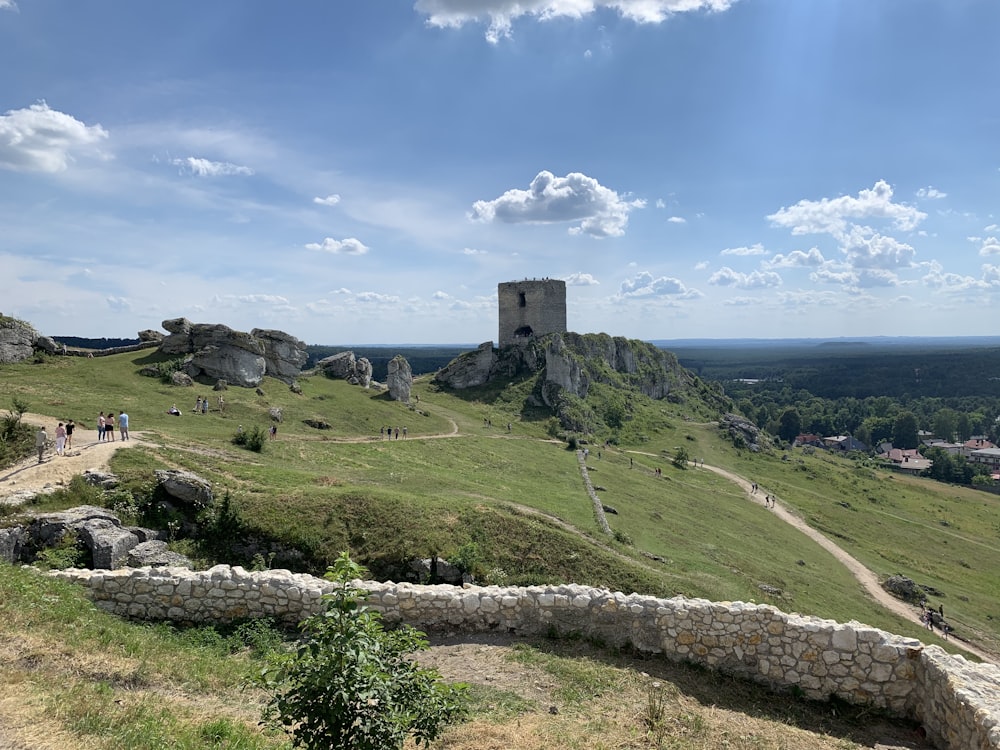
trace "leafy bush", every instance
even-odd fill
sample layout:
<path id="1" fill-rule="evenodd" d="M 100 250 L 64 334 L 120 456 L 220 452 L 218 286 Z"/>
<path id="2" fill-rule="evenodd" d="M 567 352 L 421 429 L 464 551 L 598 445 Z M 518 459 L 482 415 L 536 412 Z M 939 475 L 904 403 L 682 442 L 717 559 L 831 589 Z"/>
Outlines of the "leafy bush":
<path id="1" fill-rule="evenodd" d="M 262 452 L 267 439 L 267 431 L 259 426 L 254 426 L 251 430 L 246 431 L 241 428 L 234 434 L 231 442 L 235 445 L 246 448 L 250 450 L 258 453 Z"/>
<path id="2" fill-rule="evenodd" d="M 44 570 L 66 569 L 85 566 L 87 561 L 87 555 L 76 533 L 66 533 L 56 545 L 45 548 L 38 553 L 35 560 L 35 565 Z"/>
<path id="3" fill-rule="evenodd" d="M 325 597 L 326 610 L 305 620 L 301 625 L 305 637 L 295 652 L 278 655 L 257 681 L 274 694 L 264 711 L 265 723 L 289 730 L 297 747 L 339 750 L 387 750 L 401 747 L 408 736 L 412 736 L 418 745 L 429 746 L 447 724 L 458 719 L 464 711 L 465 685 L 446 686 L 436 671 L 419 667 L 406 656 L 428 645 L 423 633 L 405 626 L 393 631 L 384 630 L 380 615 L 361 604 L 368 593 L 351 583 L 365 572 L 345 551 L 329 569 L 326 577 L 337 584 L 334 593 Z"/>
<path id="4" fill-rule="evenodd" d="M 672 463 L 675 467 L 682 469 L 686 469 L 690 458 L 687 448 L 683 446 L 675 447 Z"/>

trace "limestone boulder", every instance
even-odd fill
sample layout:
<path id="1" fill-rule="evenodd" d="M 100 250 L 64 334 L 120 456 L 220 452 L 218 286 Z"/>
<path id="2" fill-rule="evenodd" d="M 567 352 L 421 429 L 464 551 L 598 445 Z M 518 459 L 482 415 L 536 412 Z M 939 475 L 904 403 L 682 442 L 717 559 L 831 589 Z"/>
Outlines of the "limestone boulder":
<path id="1" fill-rule="evenodd" d="M 353 351 L 343 351 L 319 360 L 316 366 L 326 376 L 332 379 L 348 379 L 356 374 L 356 359 Z"/>
<path id="2" fill-rule="evenodd" d="M 62 345 L 58 344 L 54 339 L 48 336 L 40 335 L 36 338 L 34 345 L 36 349 L 48 354 L 54 354 L 62 351 Z"/>
<path id="3" fill-rule="evenodd" d="M 146 343 L 150 342 L 161 343 L 165 337 L 161 332 L 151 329 L 146 329 L 138 332 L 137 335 L 140 341 L 141 342 Z"/>
<path id="4" fill-rule="evenodd" d="M 25 540 L 25 528 L 21 526 L 15 526 L 13 527 L 0 529 L 0 562 L 12 564 L 20 560 L 21 553 Z"/>
<path id="5" fill-rule="evenodd" d="M 206 480 L 191 472 L 176 470 L 156 470 L 155 475 L 158 487 L 170 498 L 190 508 L 198 509 L 211 506 L 214 500 L 211 484 Z"/>
<path id="6" fill-rule="evenodd" d="M 288 384 L 293 383 L 300 373 L 308 358 L 306 343 L 280 330 L 259 329 L 255 328 L 251 331 L 251 335 L 263 344 L 266 374 Z"/>
<path id="7" fill-rule="evenodd" d="M 241 345 L 228 345 L 218 346 L 210 345 L 198 350 L 192 357 L 190 366 L 196 370 L 196 375 L 214 379 L 220 379 L 244 387 L 257 387 L 262 382 L 266 369 L 266 362 L 261 352 L 263 347 L 255 347 L 257 351 Z"/>
<path id="8" fill-rule="evenodd" d="M 545 378 L 548 383 L 554 384 L 580 398 L 586 398 L 589 391 L 590 380 L 585 370 L 580 356 L 570 351 L 566 346 L 561 336 L 556 334 L 547 337 L 545 352 Z"/>
<path id="9" fill-rule="evenodd" d="M 88 469 L 82 475 L 83 479 L 86 483 L 104 490 L 110 490 L 116 488 L 120 481 L 118 476 L 110 472 L 106 472 L 96 469 Z"/>
<path id="10" fill-rule="evenodd" d="M 120 521 L 114 513 L 107 509 L 94 506 L 80 506 L 62 511 L 42 513 L 35 516 L 28 525 L 27 534 L 34 546 L 45 547 L 57 544 L 69 532 L 75 533 L 80 531 L 85 525 L 93 521 L 105 521 L 114 526 L 120 526 Z"/>
<path id="11" fill-rule="evenodd" d="M 171 374 L 171 385 L 182 387 L 193 387 L 194 382 L 191 376 L 185 372 L 176 371 Z"/>
<path id="12" fill-rule="evenodd" d="M 355 372 L 354 379 L 351 380 L 352 384 L 358 385 L 366 389 L 371 386 L 373 368 L 371 362 L 366 358 L 358 358 L 355 364 Z"/>
<path id="13" fill-rule="evenodd" d="M 437 372 L 434 378 L 437 382 L 458 390 L 479 386 L 488 382 L 493 375 L 497 364 L 497 355 L 491 341 L 482 343 L 475 351 L 464 353 Z"/>
<path id="14" fill-rule="evenodd" d="M 125 562 L 128 567 L 176 567 L 193 568 L 193 564 L 186 556 L 169 550 L 166 542 L 158 540 L 152 540 L 139 543 L 128 552 Z"/>
<path id="15" fill-rule="evenodd" d="M 11 364 L 25 361 L 33 355 L 34 345 L 38 337 L 37 331 L 28 323 L 0 315 L 0 364 Z"/>
<path id="16" fill-rule="evenodd" d="M 100 518 L 95 518 L 82 523 L 77 530 L 79 537 L 89 549 L 92 555 L 94 569 L 115 569 L 124 566 L 129 551 L 139 544 L 139 539 L 127 529 L 121 527 L 117 517 L 112 520 Z"/>
<path id="17" fill-rule="evenodd" d="M 162 339 L 158 350 L 164 354 L 174 355 L 191 353 L 192 349 L 190 334 L 193 323 L 187 319 L 182 317 L 163 321 L 160 326 L 170 334 Z"/>
<path id="18" fill-rule="evenodd" d="M 388 362 L 386 384 L 390 397 L 394 400 L 409 403 L 413 379 L 410 365 L 402 355 L 396 355 Z"/>

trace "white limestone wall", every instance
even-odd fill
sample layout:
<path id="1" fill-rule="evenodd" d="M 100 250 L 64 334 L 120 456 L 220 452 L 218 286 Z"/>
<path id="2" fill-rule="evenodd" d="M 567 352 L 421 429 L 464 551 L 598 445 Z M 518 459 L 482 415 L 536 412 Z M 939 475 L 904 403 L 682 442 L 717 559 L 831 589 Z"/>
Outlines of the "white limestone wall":
<path id="1" fill-rule="evenodd" d="M 502 632 L 525 636 L 576 633 L 615 646 L 630 646 L 674 660 L 696 663 L 760 682 L 777 691 L 796 688 L 811 699 L 835 697 L 919 720 L 937 746 L 954 750 L 1000 750 L 1000 668 L 972 663 L 936 647 L 853 622 L 847 624 L 782 612 L 771 606 L 684 598 L 661 599 L 573 585 L 520 587 L 462 587 L 363 582 L 370 592 L 369 603 L 390 622 L 403 622 L 429 632 Z M 217 566 L 206 571 L 171 568 L 54 571 L 52 575 L 85 585 L 99 608 L 139 620 L 169 620 L 181 623 L 211 623 L 266 616 L 292 625 L 322 608 L 322 595 L 332 590 L 332 584 L 317 577 L 280 570 L 250 573 L 239 567 Z"/>

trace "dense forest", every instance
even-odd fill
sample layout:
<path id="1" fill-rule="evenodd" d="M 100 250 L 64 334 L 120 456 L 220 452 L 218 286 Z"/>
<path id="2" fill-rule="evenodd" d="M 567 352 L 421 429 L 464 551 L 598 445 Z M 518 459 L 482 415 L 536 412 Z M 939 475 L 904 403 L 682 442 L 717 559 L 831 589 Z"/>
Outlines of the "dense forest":
<path id="1" fill-rule="evenodd" d="M 886 441 L 902 449 L 918 448 L 927 434 L 944 441 L 964 441 L 980 435 L 1000 445 L 1000 346 L 956 339 L 888 345 L 863 343 L 831 344 L 776 342 L 772 345 L 671 347 L 681 363 L 705 379 L 720 382 L 743 414 L 780 440 L 790 442 L 800 433 L 810 433 L 822 436 L 850 435 L 870 447 Z M 970 483 L 975 472 L 961 456 L 950 456 L 937 448 L 921 449 L 935 462 L 929 474 L 941 480 Z"/>

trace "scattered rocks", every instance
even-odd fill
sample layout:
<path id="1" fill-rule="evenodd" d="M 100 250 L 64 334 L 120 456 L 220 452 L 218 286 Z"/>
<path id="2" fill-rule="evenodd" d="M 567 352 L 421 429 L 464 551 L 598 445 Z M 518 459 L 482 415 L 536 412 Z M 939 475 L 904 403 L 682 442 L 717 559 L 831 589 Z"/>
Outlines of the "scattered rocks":
<path id="1" fill-rule="evenodd" d="M 196 508 L 202 508 L 211 506 L 214 500 L 210 483 L 206 480 L 191 472 L 175 470 L 157 470 L 155 474 L 159 489 L 171 498 L 185 505 Z"/>
<path id="2" fill-rule="evenodd" d="M 283 409 L 280 407 L 271 407 L 269 410 L 269 417 L 273 422 L 281 423 L 283 418 Z"/>
<path id="3" fill-rule="evenodd" d="M 128 552 L 126 563 L 129 567 L 181 567 L 190 569 L 194 566 L 188 557 L 169 550 L 166 542 L 158 540 L 152 540 L 139 543 Z"/>
<path id="4" fill-rule="evenodd" d="M 97 469 L 88 469 L 82 474 L 83 479 L 87 484 L 107 490 L 115 489 L 119 484 L 119 477 L 113 473 L 101 471 Z"/>
<path id="5" fill-rule="evenodd" d="M 306 425 L 319 430 L 328 430 L 332 429 L 330 424 L 324 420 L 320 419 L 306 419 L 302 421 L 306 424 Z"/>

